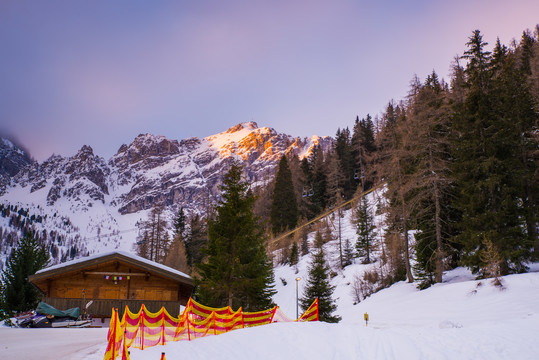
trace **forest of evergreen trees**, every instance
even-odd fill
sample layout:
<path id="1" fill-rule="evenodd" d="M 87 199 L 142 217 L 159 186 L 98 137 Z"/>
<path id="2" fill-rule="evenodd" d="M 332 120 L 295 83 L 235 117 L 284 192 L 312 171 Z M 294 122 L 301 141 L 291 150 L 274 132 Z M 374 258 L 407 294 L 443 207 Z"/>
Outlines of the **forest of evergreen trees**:
<path id="1" fill-rule="evenodd" d="M 47 249 L 51 257 L 52 264 L 64 262 L 88 254 L 86 246 L 78 234 L 78 229 L 73 226 L 69 218 L 65 217 L 56 217 L 55 213 L 53 217 L 32 214 L 28 208 L 19 208 L 18 206 L 3 202 L 0 206 L 0 217 L 9 219 L 7 227 L 0 226 L 0 253 L 4 255 L 9 256 L 18 246 L 19 240 L 29 235 L 34 238 Z M 51 230 L 39 229 L 39 225 L 45 224 L 54 220 L 57 223 L 61 223 L 65 232 L 61 232 L 57 230 Z"/>
<path id="2" fill-rule="evenodd" d="M 408 96 L 398 103 L 390 101 L 382 115 L 374 119 L 369 115 L 362 119 L 357 118 L 351 131 L 347 128 L 337 130 L 333 148 L 326 154 L 317 148 L 310 158 L 287 157 L 287 164 L 280 164 L 275 183 L 260 192 L 256 211 L 275 235 L 340 204 L 376 184 L 384 184 L 384 199 L 377 208 L 386 218 L 384 241 L 394 280 L 419 278 L 422 287 L 442 280 L 443 271 L 459 265 L 467 266 L 479 276 L 490 276 L 491 262 L 496 259 L 496 270 L 500 275 L 526 271 L 526 262 L 539 254 L 538 229 L 538 178 L 537 167 L 539 156 L 538 104 L 539 100 L 539 27 L 534 32 L 524 31 L 520 40 L 506 47 L 498 40 L 490 52 L 479 30 L 474 31 L 468 39 L 464 55 L 453 60 L 450 81 L 441 80 L 434 71 L 423 80 L 416 77 L 412 80 Z M 367 213 L 359 209 L 364 219 L 359 224 L 356 255 L 370 263 L 369 226 Z M 299 219 L 288 223 L 282 222 L 276 208 L 290 220 Z M 290 191 L 295 191 L 295 204 L 290 199 Z M 283 261 L 288 262 L 288 252 Z"/>
<path id="3" fill-rule="evenodd" d="M 339 208 L 332 216 L 341 219 L 341 204 L 382 183 L 382 196 L 374 207 L 366 201 L 352 202 L 357 229 L 355 242 L 339 241 L 340 265 L 345 267 L 358 257 L 363 264 L 373 262 L 375 252 L 390 270 L 382 280 L 386 285 L 397 280 L 417 281 L 421 288 L 442 281 L 443 272 L 457 266 L 466 266 L 480 277 L 486 277 L 526 271 L 526 263 L 539 255 L 538 219 L 539 99 L 539 27 L 534 32 L 524 31 L 520 40 L 506 46 L 497 41 L 489 52 L 480 31 L 474 31 L 466 42 L 463 56 L 454 59 L 449 80 L 440 79 L 435 70 L 424 79 L 414 78 L 411 82 L 408 96 L 400 102 L 390 101 L 381 116 L 357 118 L 351 128 L 337 129 L 332 148 L 328 152 L 316 147 L 310 157 L 301 159 L 292 155 L 282 156 L 274 180 L 265 188 L 248 189 L 256 198 L 253 208 L 256 223 L 266 234 L 266 240 L 274 238 L 332 209 Z M 198 274 L 197 266 L 207 254 L 208 241 L 206 221 L 197 216 L 190 225 L 182 212 L 176 221 L 176 235 L 183 240 L 175 252 L 188 259 L 187 273 Z M 294 265 L 300 255 L 308 253 L 307 231 L 319 230 L 326 243 L 333 236 L 319 224 L 296 232 L 270 249 L 281 248 L 279 262 Z M 385 217 L 383 233 L 372 223 L 375 214 Z"/>

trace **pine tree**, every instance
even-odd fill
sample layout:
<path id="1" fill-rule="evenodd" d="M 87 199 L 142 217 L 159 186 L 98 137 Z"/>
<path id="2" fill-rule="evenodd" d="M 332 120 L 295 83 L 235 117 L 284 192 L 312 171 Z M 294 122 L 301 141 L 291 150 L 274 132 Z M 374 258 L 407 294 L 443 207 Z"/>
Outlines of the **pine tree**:
<path id="1" fill-rule="evenodd" d="M 273 288 L 273 267 L 267 256 L 262 228 L 258 225 L 252 209 L 255 198 L 247 194 L 248 184 L 241 180 L 242 174 L 242 167 L 237 163 L 233 163 L 230 169 L 224 177 L 222 188 L 222 199 L 216 209 L 215 219 L 208 221 L 208 232 L 209 242 L 205 252 L 208 260 L 198 265 L 200 278 L 197 282 L 198 286 L 197 295 L 200 301 L 209 306 L 217 307 L 228 306 L 235 308 L 242 306 L 244 311 L 255 311 L 270 308 L 273 304 L 271 297 L 275 292 Z"/>
<path id="2" fill-rule="evenodd" d="M 354 167 L 354 178 L 363 190 L 369 190 L 373 185 L 373 179 L 368 175 L 371 170 L 374 153 L 376 150 L 373 121 L 371 116 L 367 114 L 366 118 L 359 120 L 358 116 L 354 125 L 351 141 L 352 155 Z"/>
<path id="3" fill-rule="evenodd" d="M 293 243 L 291 247 L 289 259 L 290 259 L 289 261 L 290 265 L 297 265 L 299 258 L 299 250 L 296 242 L 293 242 Z"/>
<path id="4" fill-rule="evenodd" d="M 184 244 L 186 252 L 187 260 L 188 265 L 193 269 L 195 266 L 203 261 L 204 257 L 203 249 L 208 245 L 208 238 L 205 220 L 197 214 L 193 214 L 189 220 L 189 226 L 186 231 L 186 235 L 184 239 Z"/>
<path id="5" fill-rule="evenodd" d="M 347 238 L 346 238 L 343 245 L 343 267 L 345 267 L 352 264 L 353 262 L 354 256 L 355 258 L 354 250 L 349 239 Z"/>
<path id="6" fill-rule="evenodd" d="M 329 195 L 328 194 L 328 181 L 325 157 L 322 149 L 319 145 L 313 149 L 313 153 L 311 157 L 312 179 L 311 189 L 313 193 L 310 199 L 312 206 L 313 217 L 319 214 L 327 207 Z"/>
<path id="7" fill-rule="evenodd" d="M 483 40 L 479 31 L 474 31 L 467 44 L 469 49 L 464 53 L 468 63 L 465 71 L 468 90 L 462 107 L 457 107 L 453 121 L 454 132 L 458 134 L 453 147 L 454 160 L 453 175 L 459 190 L 458 198 L 455 203 L 462 216 L 459 226 L 461 231 L 457 238 L 464 247 L 463 263 L 478 273 L 485 265 L 480 256 L 484 246 L 482 238 L 489 238 L 499 251 L 502 258 L 501 273 L 517 272 L 525 270 L 525 262 L 529 256 L 530 245 L 526 236 L 522 204 L 525 184 L 521 179 L 528 179 L 527 172 L 522 165 L 522 134 L 530 130 L 523 125 L 522 118 L 534 119 L 526 115 L 530 110 L 530 103 L 520 102 L 526 98 L 519 91 L 522 81 L 512 82 L 519 77 L 512 67 L 500 72 L 500 64 L 504 69 L 509 62 L 496 63 L 484 48 L 487 44 Z M 501 52 L 498 48 L 495 52 L 498 60 Z"/>
<path id="8" fill-rule="evenodd" d="M 507 116 L 507 122 L 514 124 L 514 136 L 518 137 L 518 144 L 515 148 L 515 154 L 519 161 L 514 163 L 515 171 L 519 174 L 523 211 L 523 215 L 525 219 L 527 240 L 534 246 L 535 253 L 539 256 L 539 178 L 538 174 L 539 142 L 539 134 L 537 130 L 539 121 L 539 97 L 533 98 L 534 87 L 539 87 L 538 75 L 539 71 L 539 44 L 526 30 L 523 34 L 519 47 L 520 51 L 507 57 L 506 65 L 500 77 L 502 87 L 509 90 L 504 92 L 502 103 L 506 104 L 505 111 L 500 116 Z"/>
<path id="9" fill-rule="evenodd" d="M 367 264 L 371 263 L 371 254 L 373 249 L 376 236 L 376 228 L 371 210 L 366 197 L 363 197 L 360 202 L 357 211 L 357 232 L 358 238 L 356 242 L 356 248 L 357 256 L 363 259 L 363 263 Z"/>
<path id="10" fill-rule="evenodd" d="M 293 181 L 291 173 L 286 156 L 284 154 L 281 158 L 276 176 L 271 209 L 270 217 L 273 233 L 278 234 L 288 229 L 293 229 L 296 225 L 299 217 Z"/>
<path id="11" fill-rule="evenodd" d="M 322 247 L 325 243 L 324 239 L 320 230 L 317 230 L 315 234 L 315 237 L 313 243 L 314 247 L 317 248 L 317 249 Z"/>
<path id="12" fill-rule="evenodd" d="M 329 268 L 326 263 L 323 249 L 320 247 L 315 252 L 309 268 L 309 276 L 307 280 L 307 284 L 303 292 L 303 296 L 299 299 L 301 310 L 306 311 L 313 302 L 318 298 L 319 314 L 319 320 L 333 323 L 341 321 L 341 317 L 333 314 L 337 307 L 332 299 L 332 295 L 335 287 L 330 284 L 329 273 Z"/>
<path id="13" fill-rule="evenodd" d="M 353 195 L 356 189 L 356 182 L 354 178 L 355 173 L 354 168 L 355 167 L 351 143 L 350 132 L 348 128 L 342 130 L 338 129 L 336 135 L 334 148 L 334 152 L 336 157 L 338 170 L 341 176 L 339 187 L 341 189 L 341 193 L 344 197 L 344 199 L 350 199 Z"/>
<path id="14" fill-rule="evenodd" d="M 313 159 L 318 157 L 314 155 L 309 158 L 303 158 L 300 163 L 300 175 L 298 179 L 301 186 L 301 196 L 299 199 L 298 206 L 300 217 L 310 220 L 320 213 L 319 196 L 315 194 L 315 175 L 313 171 Z M 319 194 L 320 188 L 316 188 Z"/>
<path id="15" fill-rule="evenodd" d="M 20 240 L 17 248 L 10 255 L 2 272 L 2 302 L 8 311 L 24 311 L 35 308 L 39 300 L 39 291 L 27 280 L 27 276 L 35 274 L 39 270 L 45 267 L 49 261 L 49 255 L 46 249 L 36 241 L 32 234 L 29 234 Z"/>
<path id="16" fill-rule="evenodd" d="M 309 252 L 309 247 L 308 238 L 306 233 L 305 230 L 304 230 L 301 235 L 301 256 L 304 256 L 308 254 Z M 304 227 L 302 230 L 305 229 Z"/>
<path id="17" fill-rule="evenodd" d="M 180 207 L 180 209 L 174 222 L 175 233 L 177 233 L 175 235 L 179 234 L 184 238 L 186 234 L 186 216 L 183 207 Z"/>

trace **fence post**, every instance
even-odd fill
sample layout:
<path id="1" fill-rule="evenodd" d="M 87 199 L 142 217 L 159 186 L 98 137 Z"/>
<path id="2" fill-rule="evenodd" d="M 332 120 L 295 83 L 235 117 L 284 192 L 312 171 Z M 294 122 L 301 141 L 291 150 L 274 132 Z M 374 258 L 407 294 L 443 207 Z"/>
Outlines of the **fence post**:
<path id="1" fill-rule="evenodd" d="M 273 313 L 269 323 L 271 324 L 272 323 L 277 309 L 277 305 L 276 305 L 273 311 Z"/>
<path id="2" fill-rule="evenodd" d="M 114 308 L 113 309 L 113 314 L 112 314 L 114 321 L 114 326 L 111 338 L 112 338 L 112 344 L 113 342 L 112 351 L 112 359 L 114 360 L 116 357 L 115 351 L 116 347 L 116 338 L 117 320 L 118 316 L 117 315 Z"/>
<path id="3" fill-rule="evenodd" d="M 140 322 L 139 328 L 141 332 L 141 350 L 145 349 L 144 348 L 144 331 L 145 333 L 144 326 L 144 319 L 145 307 L 143 303 L 141 309 L 141 314 L 139 318 Z"/>
<path id="4" fill-rule="evenodd" d="M 190 330 L 190 321 L 189 317 L 190 313 L 190 310 L 192 306 L 191 299 L 190 300 L 188 306 L 185 311 L 186 311 L 186 320 L 187 324 L 188 340 L 191 341 Z"/>
<path id="5" fill-rule="evenodd" d="M 162 345 L 165 345 L 165 314 L 164 307 L 161 309 L 162 313 Z"/>
<path id="6" fill-rule="evenodd" d="M 130 359 L 130 355 L 128 351 L 127 352 L 126 335 L 126 329 L 124 329 L 123 341 L 122 352 L 122 360 L 128 360 Z"/>

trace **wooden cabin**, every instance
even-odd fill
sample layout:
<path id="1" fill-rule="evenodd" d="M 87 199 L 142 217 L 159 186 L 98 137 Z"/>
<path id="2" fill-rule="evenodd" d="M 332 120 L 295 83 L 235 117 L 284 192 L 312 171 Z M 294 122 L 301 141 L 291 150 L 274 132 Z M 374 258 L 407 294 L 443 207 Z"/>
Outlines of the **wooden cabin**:
<path id="1" fill-rule="evenodd" d="M 180 309 L 180 305 L 186 305 L 194 287 L 194 283 L 191 277 L 179 271 L 132 254 L 117 251 L 75 260 L 43 269 L 29 277 L 29 281 L 43 293 L 43 301 L 61 310 L 80 306 L 82 314 L 86 311 L 94 317 L 110 317 L 113 307 L 118 309 L 121 316 L 127 304 L 131 312 L 138 312 L 143 303 L 150 312 L 157 312 L 163 305 L 172 316 L 178 316 Z"/>

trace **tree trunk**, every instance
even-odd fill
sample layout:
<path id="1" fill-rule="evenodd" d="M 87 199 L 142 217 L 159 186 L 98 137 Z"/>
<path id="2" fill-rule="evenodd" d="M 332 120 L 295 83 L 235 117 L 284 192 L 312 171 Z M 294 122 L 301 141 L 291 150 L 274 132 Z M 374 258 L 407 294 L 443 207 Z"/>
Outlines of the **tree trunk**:
<path id="1" fill-rule="evenodd" d="M 341 209 L 339 209 L 337 214 L 339 218 L 338 225 L 339 246 L 340 260 L 341 269 L 342 268 L 344 268 L 343 261 L 342 242 L 341 235 Z M 340 204 L 339 202 L 338 204 Z"/>
<path id="2" fill-rule="evenodd" d="M 533 191 L 528 183 L 526 187 L 527 196 L 527 200 L 525 203 L 528 211 L 525 217 L 528 236 L 532 242 L 534 247 L 534 251 L 535 255 L 539 258 L 539 238 L 537 228 L 537 217 L 533 195 Z"/>
<path id="3" fill-rule="evenodd" d="M 443 258 L 441 222 L 440 215 L 441 211 L 439 191 L 437 182 L 435 182 L 434 185 L 435 214 L 435 222 L 436 242 L 437 246 L 436 251 L 436 263 L 435 278 L 435 282 L 442 283 L 443 265 Z"/>
<path id="4" fill-rule="evenodd" d="M 409 218 L 406 216 L 404 193 L 402 187 L 399 192 L 401 203 L 401 210 L 402 226 L 404 234 L 404 246 L 405 266 L 407 277 L 408 282 L 411 283 L 414 281 L 412 272 L 411 271 L 409 252 L 409 240 L 407 223 Z M 402 176 L 399 168 L 399 183 L 403 185 Z"/>
<path id="5" fill-rule="evenodd" d="M 405 262 L 405 266 L 407 277 L 407 281 L 411 284 L 414 280 L 411 270 L 409 252 L 409 243 L 408 230 L 405 219 L 403 219 L 404 225 L 403 223 L 404 235 L 404 242 L 405 250 L 404 248 Z"/>

